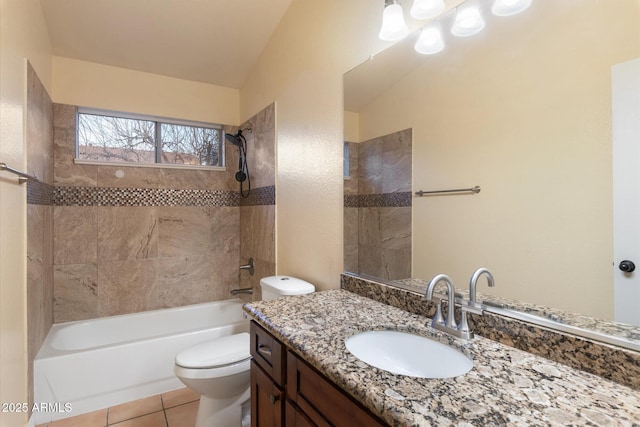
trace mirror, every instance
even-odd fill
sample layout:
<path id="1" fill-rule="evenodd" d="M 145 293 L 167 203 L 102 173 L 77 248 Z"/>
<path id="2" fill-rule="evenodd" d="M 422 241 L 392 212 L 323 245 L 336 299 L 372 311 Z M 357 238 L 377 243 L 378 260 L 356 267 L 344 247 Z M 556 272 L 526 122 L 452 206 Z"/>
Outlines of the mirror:
<path id="1" fill-rule="evenodd" d="M 493 16 L 490 11 L 493 0 L 472 0 L 479 6 L 487 24 L 483 31 L 471 37 L 453 37 L 449 31 L 455 16 L 455 9 L 437 19 L 444 35 L 445 50 L 433 55 L 419 55 L 414 49 L 417 32 L 344 75 L 345 139 L 358 144 L 409 129 L 411 133 L 411 191 L 447 190 L 480 186 L 482 192 L 412 197 L 411 264 L 405 267 L 410 277 L 427 280 L 440 273 L 451 275 L 458 290 L 466 290 L 471 273 L 479 267 L 490 267 L 496 279 L 496 288 L 479 285 L 479 293 L 609 321 L 616 318 L 614 280 L 619 260 L 614 259 L 613 135 L 615 70 L 623 64 L 640 63 L 640 0 L 566 0 L 534 0 L 528 10 L 513 16 Z M 345 269 L 355 273 L 379 276 L 378 272 L 369 272 L 345 261 Z M 632 302 L 640 313 L 640 299 Z"/>

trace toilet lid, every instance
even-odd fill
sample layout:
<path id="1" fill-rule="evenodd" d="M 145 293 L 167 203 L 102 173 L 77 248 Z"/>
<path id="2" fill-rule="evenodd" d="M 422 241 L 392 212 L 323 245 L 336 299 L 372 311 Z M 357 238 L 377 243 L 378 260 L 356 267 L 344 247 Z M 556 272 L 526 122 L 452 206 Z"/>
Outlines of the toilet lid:
<path id="1" fill-rule="evenodd" d="M 176 364 L 185 368 L 212 368 L 236 363 L 250 358 L 250 341 L 249 334 L 246 332 L 219 338 L 199 344 L 182 351 L 177 355 L 175 360 Z"/>

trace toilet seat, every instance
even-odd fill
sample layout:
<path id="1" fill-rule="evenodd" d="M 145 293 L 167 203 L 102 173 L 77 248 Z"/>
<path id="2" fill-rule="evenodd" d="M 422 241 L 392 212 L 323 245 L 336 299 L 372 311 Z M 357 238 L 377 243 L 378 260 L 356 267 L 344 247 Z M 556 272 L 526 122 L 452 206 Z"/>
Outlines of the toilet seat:
<path id="1" fill-rule="evenodd" d="M 176 364 L 174 366 L 174 372 L 178 377 L 186 379 L 208 379 L 224 377 L 239 374 L 250 370 L 251 357 L 249 356 L 246 360 L 233 364 L 229 364 L 221 367 L 207 368 L 185 368 Z"/>
<path id="2" fill-rule="evenodd" d="M 174 370 L 176 375 L 191 379 L 216 378 L 241 373 L 250 369 L 250 336 L 245 332 L 216 339 L 199 344 L 184 350 L 176 356 Z"/>

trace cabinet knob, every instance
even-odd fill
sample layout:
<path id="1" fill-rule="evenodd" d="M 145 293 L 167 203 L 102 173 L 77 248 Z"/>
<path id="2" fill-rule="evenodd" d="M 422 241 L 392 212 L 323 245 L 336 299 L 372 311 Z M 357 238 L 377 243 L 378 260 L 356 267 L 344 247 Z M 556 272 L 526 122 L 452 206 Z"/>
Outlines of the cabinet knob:
<path id="1" fill-rule="evenodd" d="M 619 265 L 619 269 L 624 272 L 626 273 L 630 273 L 634 271 L 635 269 L 635 264 L 631 261 L 627 260 L 623 260 Z"/>
<path id="2" fill-rule="evenodd" d="M 269 399 L 272 404 L 275 404 L 280 398 L 280 396 L 278 395 L 270 394 Z"/>

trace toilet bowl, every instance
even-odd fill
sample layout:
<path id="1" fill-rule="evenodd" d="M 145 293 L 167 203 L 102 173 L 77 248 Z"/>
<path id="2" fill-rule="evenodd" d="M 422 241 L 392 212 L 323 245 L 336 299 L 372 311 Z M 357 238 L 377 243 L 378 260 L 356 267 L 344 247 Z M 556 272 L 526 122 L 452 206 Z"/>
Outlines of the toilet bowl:
<path id="1" fill-rule="evenodd" d="M 248 333 L 240 333 L 197 344 L 182 351 L 175 357 L 174 373 L 186 386 L 201 395 L 197 414 L 195 427 L 248 427 L 250 423 L 250 338 Z M 260 282 L 264 301 L 281 297 L 311 293 L 315 291 L 315 287 L 307 282 L 289 276 L 272 276 L 263 278 Z"/>
<path id="2" fill-rule="evenodd" d="M 179 379 L 188 387 L 201 395 L 195 426 L 200 427 L 211 426 L 232 427 L 250 425 L 249 410 L 249 405 L 244 403 L 250 400 L 250 364 L 249 333 L 240 333 L 205 342 L 189 348 L 179 353 L 175 358 L 174 372 Z"/>

